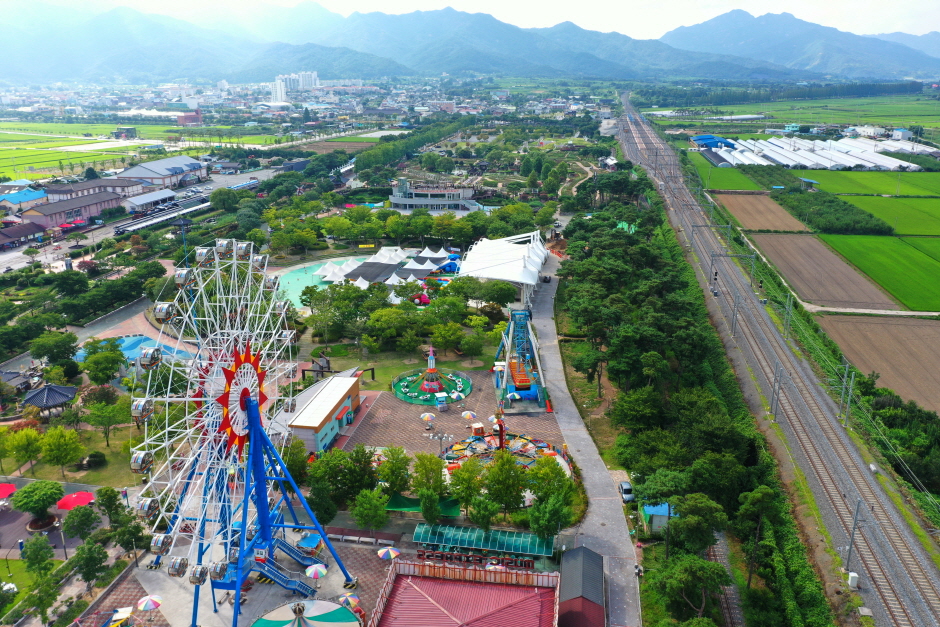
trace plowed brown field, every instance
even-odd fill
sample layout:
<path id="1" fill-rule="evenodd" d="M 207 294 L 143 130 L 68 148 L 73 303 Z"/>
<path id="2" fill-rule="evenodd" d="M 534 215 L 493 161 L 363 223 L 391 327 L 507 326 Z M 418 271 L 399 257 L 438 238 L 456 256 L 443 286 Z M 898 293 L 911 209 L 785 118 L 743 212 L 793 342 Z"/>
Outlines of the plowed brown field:
<path id="1" fill-rule="evenodd" d="M 803 300 L 822 306 L 854 308 L 896 310 L 902 308 L 864 276 L 825 246 L 819 239 L 811 235 L 783 234 L 750 234 L 753 240 Z"/>
<path id="2" fill-rule="evenodd" d="M 808 228 L 768 196 L 760 195 L 727 195 L 716 195 L 719 202 L 732 213 L 744 229 L 751 230 L 796 231 L 807 231 Z"/>
<path id="3" fill-rule="evenodd" d="M 364 142 L 342 142 L 322 141 L 295 145 L 290 148 L 295 149 L 313 151 L 319 154 L 325 154 L 330 153 L 336 150 L 344 150 L 350 153 L 361 151 L 374 146 L 374 143 Z"/>
<path id="4" fill-rule="evenodd" d="M 927 410 L 940 411 L 940 321 L 909 318 L 844 316 L 829 315 L 819 317 L 819 323 L 832 339 L 837 342 L 851 363 L 864 373 L 878 372 L 881 376 L 878 385 L 892 389 L 906 400 L 914 400 Z"/>

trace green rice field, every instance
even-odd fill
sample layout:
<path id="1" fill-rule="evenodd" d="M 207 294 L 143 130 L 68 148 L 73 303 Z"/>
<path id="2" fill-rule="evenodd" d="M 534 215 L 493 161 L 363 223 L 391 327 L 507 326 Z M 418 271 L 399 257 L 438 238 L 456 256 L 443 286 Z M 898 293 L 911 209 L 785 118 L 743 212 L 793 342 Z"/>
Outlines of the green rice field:
<path id="1" fill-rule="evenodd" d="M 895 233 L 899 235 L 940 235 L 940 198 L 886 198 L 878 196 L 845 196 L 843 199 L 880 218 L 895 228 Z"/>
<path id="2" fill-rule="evenodd" d="M 903 239 L 889 236 L 819 235 L 821 239 L 911 310 L 918 311 L 940 311 L 940 261 L 909 242 L 912 238 Z M 933 247 L 923 246 L 928 249 Z"/>
<path id="3" fill-rule="evenodd" d="M 715 168 L 700 154 L 696 152 L 689 152 L 688 155 L 698 171 L 704 186 L 709 189 L 756 190 L 762 189 L 756 183 L 739 171 L 733 168 Z"/>
<path id="4" fill-rule="evenodd" d="M 902 238 L 904 242 L 922 252 L 935 260 L 940 261 L 940 238 L 934 237 L 909 237 Z"/>
<path id="5" fill-rule="evenodd" d="M 940 196 L 940 172 L 886 172 L 882 171 L 854 172 L 814 170 L 804 174 L 805 177 L 819 182 L 818 189 L 837 194 L 879 194 L 896 195 L 899 189 L 900 195 L 929 196 Z"/>
<path id="6" fill-rule="evenodd" d="M 765 113 L 773 116 L 773 126 L 777 127 L 788 121 L 813 126 L 821 124 L 842 124 L 892 126 L 922 125 L 928 127 L 940 127 L 940 101 L 919 95 L 875 96 L 877 97 L 785 101 L 721 106 L 724 115 L 735 115 Z"/>
<path id="7" fill-rule="evenodd" d="M 59 151 L 53 150 L 16 150 L 0 147 L 0 175 L 7 176 L 15 179 L 24 178 L 28 179 L 47 178 L 53 174 L 58 174 L 62 172 L 59 168 L 60 160 L 65 168 L 64 174 L 71 172 L 68 166 L 70 162 L 76 166 L 76 172 L 79 163 L 84 162 L 87 166 L 94 162 L 109 162 L 116 159 L 116 165 L 120 165 L 120 156 L 100 153 Z M 52 167 L 54 172 L 39 172 Z M 28 170 L 32 167 L 33 171 Z"/>

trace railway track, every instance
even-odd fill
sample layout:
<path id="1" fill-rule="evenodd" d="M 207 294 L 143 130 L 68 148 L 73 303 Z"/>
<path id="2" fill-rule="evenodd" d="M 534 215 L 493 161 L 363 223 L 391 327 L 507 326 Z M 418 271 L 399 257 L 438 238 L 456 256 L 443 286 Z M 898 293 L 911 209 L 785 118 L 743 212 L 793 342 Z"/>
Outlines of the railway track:
<path id="1" fill-rule="evenodd" d="M 804 470 L 817 487 L 817 498 L 833 539 L 848 545 L 857 506 L 864 514 L 864 523 L 856 529 L 851 566 L 860 564 L 860 589 L 878 624 L 916 627 L 940 624 L 940 587 L 937 570 L 848 439 L 835 414 L 834 404 L 825 394 L 808 364 L 790 349 L 756 297 L 748 280 L 737 266 L 720 257 L 718 265 L 710 266 L 705 279 L 719 290 L 719 302 L 730 327 L 741 333 L 738 343 L 770 399 L 779 376 L 778 409 L 776 414 Z M 625 155 L 633 162 L 643 165 L 657 184 L 674 220 L 680 221 L 688 245 L 697 255 L 704 274 L 705 265 L 716 263 L 711 253 L 726 250 L 714 229 L 703 228 L 692 236 L 692 225 L 708 224 L 708 219 L 684 183 L 678 158 L 669 146 L 657 136 L 624 98 L 626 114 L 621 120 L 620 139 Z M 721 285 L 711 275 L 711 267 L 721 268 Z"/>

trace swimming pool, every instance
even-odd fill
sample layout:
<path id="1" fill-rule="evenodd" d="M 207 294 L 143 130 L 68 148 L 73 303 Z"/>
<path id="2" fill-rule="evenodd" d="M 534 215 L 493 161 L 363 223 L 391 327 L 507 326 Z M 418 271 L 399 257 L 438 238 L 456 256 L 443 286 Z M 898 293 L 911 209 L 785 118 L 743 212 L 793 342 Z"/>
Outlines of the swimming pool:
<path id="1" fill-rule="evenodd" d="M 133 336 L 131 337 L 119 338 L 118 342 L 122 351 L 129 362 L 135 362 L 140 355 L 143 349 L 151 347 L 160 346 L 164 356 L 173 357 L 180 359 L 191 359 L 194 355 L 185 351 L 175 349 L 146 336 Z M 84 351 L 79 350 L 74 359 L 79 362 L 84 361 Z"/>
<path id="2" fill-rule="evenodd" d="M 324 287 L 331 283 L 322 281 L 323 276 L 313 273 L 325 266 L 331 264 L 337 266 L 344 264 L 351 260 L 364 261 L 369 257 L 341 257 L 335 263 L 329 262 L 316 264 L 294 270 L 283 275 L 280 282 L 280 287 L 295 307 L 301 307 L 300 297 L 303 289 L 309 286 Z"/>

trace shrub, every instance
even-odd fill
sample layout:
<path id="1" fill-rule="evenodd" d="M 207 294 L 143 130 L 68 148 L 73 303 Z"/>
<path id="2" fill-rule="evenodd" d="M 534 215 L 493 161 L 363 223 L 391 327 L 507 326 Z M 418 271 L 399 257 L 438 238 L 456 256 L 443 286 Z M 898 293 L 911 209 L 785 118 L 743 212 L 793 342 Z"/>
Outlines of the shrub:
<path id="1" fill-rule="evenodd" d="M 94 587 L 103 588 L 109 585 L 127 566 L 128 562 L 124 560 L 118 559 L 109 569 L 96 580 Z"/>
<path id="2" fill-rule="evenodd" d="M 107 546 L 110 542 L 112 538 L 112 531 L 104 526 L 91 533 L 91 534 L 86 542 L 90 542 L 100 544 L 103 546 Z"/>
<path id="3" fill-rule="evenodd" d="M 66 611 L 59 616 L 53 624 L 53 627 L 67 627 L 73 623 L 85 610 L 89 606 L 89 602 L 80 598 L 72 604 Z"/>
<path id="4" fill-rule="evenodd" d="M 106 456 L 103 452 L 99 451 L 94 451 L 88 455 L 88 464 L 89 468 L 97 468 L 105 466 L 107 464 L 107 460 Z"/>

